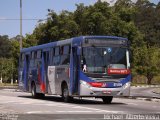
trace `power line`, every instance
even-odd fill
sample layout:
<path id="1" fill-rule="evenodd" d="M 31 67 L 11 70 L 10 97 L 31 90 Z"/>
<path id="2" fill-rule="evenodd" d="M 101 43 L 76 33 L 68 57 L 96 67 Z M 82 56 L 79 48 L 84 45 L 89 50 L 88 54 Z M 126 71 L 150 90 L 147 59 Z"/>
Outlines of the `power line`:
<path id="1" fill-rule="evenodd" d="M 14 18 L 0 18 L 0 20 L 13 21 L 19 20 L 17 21 L 21 20 L 20 19 Z M 34 18 L 36 19 L 32 18 L 30 19 L 22 19 L 23 20 L 29 20 L 34 21 L 34 20 L 36 21 L 41 20 L 39 21 L 48 20 L 46 19 L 38 19 Z"/>

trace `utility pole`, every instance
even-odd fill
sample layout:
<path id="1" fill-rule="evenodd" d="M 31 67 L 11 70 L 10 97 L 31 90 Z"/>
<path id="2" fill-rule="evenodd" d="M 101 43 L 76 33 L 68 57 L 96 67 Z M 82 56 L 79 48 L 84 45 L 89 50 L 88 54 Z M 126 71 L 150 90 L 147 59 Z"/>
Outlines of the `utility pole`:
<path id="1" fill-rule="evenodd" d="M 3 83 L 3 58 L 0 60 L 2 60 L 1 65 L 1 74 L 0 79 L 0 83 Z"/>
<path id="2" fill-rule="evenodd" d="M 2 78 L 2 74 L 3 64 L 1 64 L 1 74 L 0 83 L 3 83 Z"/>
<path id="3" fill-rule="evenodd" d="M 20 51 L 22 48 L 22 0 L 20 0 L 20 38 L 19 42 L 20 46 Z"/>
<path id="4" fill-rule="evenodd" d="M 1 74 L 0 83 L 4 83 L 2 81 L 2 72 Z"/>
<path id="5" fill-rule="evenodd" d="M 11 65 L 12 67 L 11 70 L 12 68 L 11 77 L 11 85 L 13 85 L 13 61 L 11 61 Z"/>

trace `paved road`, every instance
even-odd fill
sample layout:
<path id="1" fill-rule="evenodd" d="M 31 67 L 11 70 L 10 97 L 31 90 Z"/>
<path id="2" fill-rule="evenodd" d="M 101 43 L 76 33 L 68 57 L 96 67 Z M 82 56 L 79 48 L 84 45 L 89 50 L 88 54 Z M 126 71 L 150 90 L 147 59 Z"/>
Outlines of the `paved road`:
<path id="1" fill-rule="evenodd" d="M 45 99 L 34 99 L 30 97 L 30 93 L 16 92 L 13 90 L 0 90 L 0 113 L 7 113 L 20 114 L 19 116 L 26 120 L 37 119 L 41 120 L 42 119 L 50 120 L 51 119 L 61 119 L 61 120 L 65 118 L 72 119 L 79 119 L 77 118 L 84 120 L 81 118 L 88 119 L 104 119 L 104 115 L 113 114 L 160 114 L 160 106 L 159 108 L 160 103 L 158 102 L 147 101 L 130 99 L 118 98 L 114 98 L 113 103 L 109 105 L 105 104 L 99 99 L 94 100 L 92 99 L 84 99 L 82 100 L 76 99 L 71 103 L 63 103 L 60 97 L 48 96 L 47 95 Z"/>
<path id="2" fill-rule="evenodd" d="M 157 89 L 154 87 L 131 87 L 131 91 L 130 95 L 133 96 L 147 97 L 158 98 L 160 98 L 160 94 L 153 93 L 154 89 Z"/>

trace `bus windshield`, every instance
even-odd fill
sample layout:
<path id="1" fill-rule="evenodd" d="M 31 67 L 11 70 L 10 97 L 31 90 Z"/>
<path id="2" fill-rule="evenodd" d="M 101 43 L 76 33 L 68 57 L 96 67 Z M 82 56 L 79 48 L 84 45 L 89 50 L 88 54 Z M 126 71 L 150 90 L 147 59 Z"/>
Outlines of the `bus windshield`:
<path id="1" fill-rule="evenodd" d="M 89 47 L 83 47 L 82 58 L 81 63 L 86 67 L 85 69 L 87 69 L 82 71 L 85 71 L 87 73 L 103 73 L 107 74 L 107 70 L 110 68 L 115 69 L 127 69 L 127 64 L 126 53 L 127 49 L 126 48 L 118 47 L 102 47 L 93 46 Z M 83 69 L 85 68 L 81 68 Z"/>

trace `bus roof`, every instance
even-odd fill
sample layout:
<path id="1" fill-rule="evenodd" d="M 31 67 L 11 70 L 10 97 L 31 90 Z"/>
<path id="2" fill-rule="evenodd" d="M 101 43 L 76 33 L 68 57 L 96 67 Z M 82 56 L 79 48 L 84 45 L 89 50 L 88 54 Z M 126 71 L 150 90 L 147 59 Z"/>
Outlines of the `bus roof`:
<path id="1" fill-rule="evenodd" d="M 71 44 L 73 40 L 74 41 L 78 42 L 82 41 L 82 40 L 87 38 L 88 39 L 100 39 L 101 37 L 101 39 L 105 38 L 109 38 L 115 40 L 129 40 L 126 38 L 114 36 L 80 36 L 78 37 L 74 37 L 69 39 L 63 40 L 61 40 L 57 41 L 44 44 L 30 47 L 28 48 L 24 48 L 20 51 L 21 53 L 26 52 L 28 52 L 42 49 L 46 49 L 54 46 Z"/>
<path id="2" fill-rule="evenodd" d="M 109 38 L 117 40 L 129 40 L 127 38 L 114 36 L 83 36 L 81 37 L 93 39 L 94 37 L 95 39 L 102 38 Z"/>

